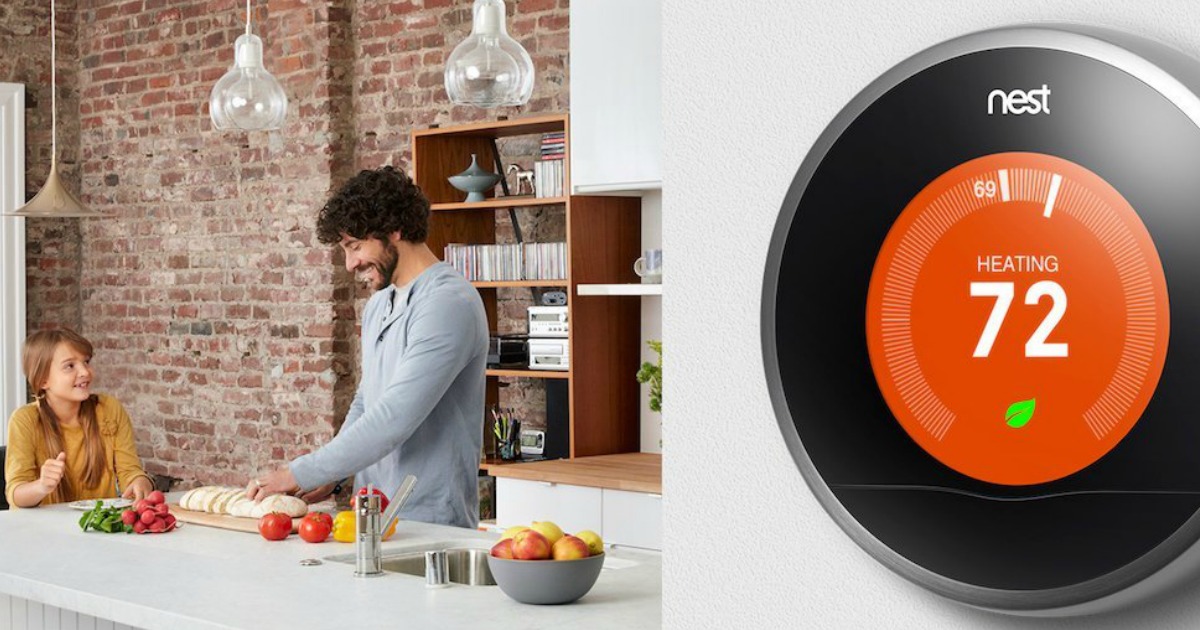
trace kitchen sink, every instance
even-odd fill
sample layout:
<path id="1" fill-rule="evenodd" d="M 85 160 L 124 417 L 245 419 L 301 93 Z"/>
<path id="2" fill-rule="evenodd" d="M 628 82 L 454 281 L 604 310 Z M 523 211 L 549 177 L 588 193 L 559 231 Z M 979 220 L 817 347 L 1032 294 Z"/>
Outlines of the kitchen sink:
<path id="1" fill-rule="evenodd" d="M 473 586 L 492 586 L 496 584 L 488 565 L 489 549 L 474 547 L 479 541 L 444 541 L 444 542 L 403 547 L 386 550 L 382 556 L 382 567 L 385 572 L 399 573 L 421 577 L 425 577 L 425 551 L 445 551 L 447 560 L 448 578 L 451 583 Z M 325 558 L 329 561 L 354 565 L 355 561 L 355 554 L 344 554 Z"/>
<path id="2" fill-rule="evenodd" d="M 448 569 L 448 578 L 450 582 L 472 586 L 487 586 L 496 584 L 487 562 L 488 550 L 469 548 L 445 549 Z M 383 570 L 424 577 L 426 569 L 426 560 L 424 551 L 390 556 L 385 555 L 382 562 Z"/>

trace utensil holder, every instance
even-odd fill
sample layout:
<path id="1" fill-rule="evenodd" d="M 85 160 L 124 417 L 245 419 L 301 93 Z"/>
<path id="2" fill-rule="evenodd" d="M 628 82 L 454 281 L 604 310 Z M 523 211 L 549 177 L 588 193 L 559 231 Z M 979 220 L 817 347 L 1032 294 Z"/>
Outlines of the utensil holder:
<path id="1" fill-rule="evenodd" d="M 501 459 L 505 461 L 513 461 L 521 458 L 521 448 L 519 437 L 515 436 L 506 441 L 498 441 L 498 453 Z"/>

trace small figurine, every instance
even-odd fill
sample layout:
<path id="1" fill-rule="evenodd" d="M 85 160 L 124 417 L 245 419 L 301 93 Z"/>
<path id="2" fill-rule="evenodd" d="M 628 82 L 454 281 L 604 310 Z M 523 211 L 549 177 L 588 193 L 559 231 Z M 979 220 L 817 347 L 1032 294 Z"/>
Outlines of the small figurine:
<path id="1" fill-rule="evenodd" d="M 509 165 L 505 175 L 510 175 L 516 171 L 516 185 L 514 195 L 531 195 L 535 193 L 534 184 L 534 174 L 533 170 L 522 170 L 518 164 L 513 163 Z"/>

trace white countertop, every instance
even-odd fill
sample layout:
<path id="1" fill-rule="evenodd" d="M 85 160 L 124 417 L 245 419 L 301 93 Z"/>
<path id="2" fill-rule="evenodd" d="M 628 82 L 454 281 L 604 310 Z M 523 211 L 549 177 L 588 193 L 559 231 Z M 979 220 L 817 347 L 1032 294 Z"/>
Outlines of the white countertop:
<path id="1" fill-rule="evenodd" d="M 609 549 L 604 568 L 591 592 L 570 605 L 534 606 L 513 602 L 496 587 L 452 585 L 442 589 L 426 589 L 423 577 L 392 573 L 373 578 L 354 578 L 353 544 L 332 541 L 310 545 L 294 535 L 283 541 L 269 542 L 257 535 L 188 524 L 171 533 L 154 535 L 83 533 L 76 524 L 82 513 L 62 505 L 35 509 L 0 512 L 0 592 L 149 630 L 159 628 L 175 630 L 226 628 L 447 628 L 600 629 L 661 627 L 661 554 L 631 549 Z M 499 537 L 495 534 L 403 521 L 390 541 L 383 542 L 384 555 L 445 540 L 456 546 L 487 547 Z M 322 558 L 321 566 L 299 566 L 300 559 Z M 326 559 L 349 554 L 350 565 Z"/>

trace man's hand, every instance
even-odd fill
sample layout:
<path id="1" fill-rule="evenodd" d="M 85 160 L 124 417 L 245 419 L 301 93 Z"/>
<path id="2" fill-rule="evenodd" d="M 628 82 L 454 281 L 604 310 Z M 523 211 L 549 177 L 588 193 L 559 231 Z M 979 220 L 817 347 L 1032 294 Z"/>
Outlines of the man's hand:
<path id="1" fill-rule="evenodd" d="M 338 482 L 332 482 L 313 489 L 300 495 L 300 498 L 307 503 L 316 503 L 324 500 L 330 496 Z"/>
<path id="2" fill-rule="evenodd" d="M 42 465 L 38 482 L 42 489 L 46 495 L 52 494 L 58 486 L 65 472 L 66 467 L 65 462 L 66 456 L 65 452 L 60 452 L 55 459 L 48 459 Z"/>
<path id="3" fill-rule="evenodd" d="M 131 499 L 135 501 L 144 499 L 153 489 L 152 484 L 148 478 L 144 476 L 139 476 L 123 491 L 122 498 Z"/>
<path id="4" fill-rule="evenodd" d="M 245 496 L 251 500 L 258 501 L 272 494 L 290 493 L 300 488 L 288 466 L 263 475 L 249 481 L 246 488 Z"/>

